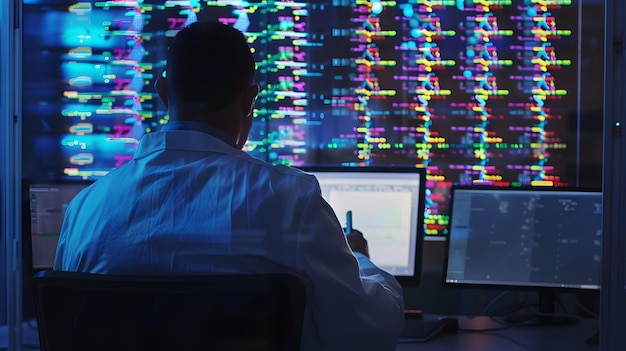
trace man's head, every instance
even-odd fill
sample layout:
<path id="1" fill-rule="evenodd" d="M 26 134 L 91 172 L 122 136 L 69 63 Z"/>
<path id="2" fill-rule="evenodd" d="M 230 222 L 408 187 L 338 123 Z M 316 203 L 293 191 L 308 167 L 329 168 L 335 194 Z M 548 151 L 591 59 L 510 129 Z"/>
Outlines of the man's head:
<path id="1" fill-rule="evenodd" d="M 238 145 L 242 147 L 246 140 L 251 127 L 252 107 L 259 89 L 254 83 L 255 69 L 255 62 L 244 35 L 233 27 L 215 22 L 197 22 L 186 27 L 177 34 L 169 48 L 167 58 L 166 78 L 156 81 L 156 89 L 169 111 L 171 120 L 200 122 L 210 124 L 224 130 L 234 138 Z"/>

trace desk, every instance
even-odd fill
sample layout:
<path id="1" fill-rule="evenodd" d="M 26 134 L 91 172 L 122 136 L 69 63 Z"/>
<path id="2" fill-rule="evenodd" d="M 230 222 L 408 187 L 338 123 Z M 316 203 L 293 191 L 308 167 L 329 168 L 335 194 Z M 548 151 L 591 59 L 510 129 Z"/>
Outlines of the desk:
<path id="1" fill-rule="evenodd" d="M 597 320 L 584 320 L 577 324 L 566 326 L 520 327 L 510 328 L 502 331 L 477 333 L 459 330 L 456 334 L 441 334 L 424 343 L 401 343 L 397 345 L 396 351 L 528 351 L 559 351 L 563 350 L 572 351 L 599 351 L 599 346 L 586 344 L 585 340 L 597 331 L 599 324 Z M 477 317 L 471 318 L 459 316 L 459 328 L 485 329 L 500 326 L 488 317 Z M 29 324 L 25 323 L 23 329 L 24 345 L 23 349 L 28 351 L 37 350 L 38 340 L 37 332 L 32 325 L 36 323 L 32 320 Z M 0 350 L 7 346 L 6 327 L 0 327 Z M 425 318 L 435 318 L 430 315 Z"/>
<path id="2" fill-rule="evenodd" d="M 409 351 L 413 350 L 428 351 L 549 351 L 565 350 L 570 351 L 598 351 L 600 346 L 584 343 L 588 338 L 598 331 L 599 324 L 598 320 L 583 320 L 576 324 L 563 326 L 525 326 L 513 327 L 499 331 L 485 332 L 468 332 L 461 329 L 483 329 L 501 327 L 502 325 L 488 317 L 470 317 L 458 316 L 459 331 L 455 333 L 443 333 L 426 342 L 420 343 L 399 343 L 395 351 Z M 425 318 L 435 318 L 430 315 Z"/>

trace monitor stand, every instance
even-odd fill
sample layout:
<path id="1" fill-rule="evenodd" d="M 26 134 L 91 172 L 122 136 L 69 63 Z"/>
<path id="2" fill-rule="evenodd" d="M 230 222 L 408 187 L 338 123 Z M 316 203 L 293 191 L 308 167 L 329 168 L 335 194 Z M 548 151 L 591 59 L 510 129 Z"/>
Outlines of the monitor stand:
<path id="1" fill-rule="evenodd" d="M 535 325 L 539 326 L 560 325 L 569 325 L 577 323 L 580 320 L 574 316 L 562 315 L 555 315 L 556 294 L 553 292 L 539 292 L 539 306 L 538 313 L 530 313 L 512 314 L 505 317 L 505 321 L 512 324 L 523 325 Z"/>

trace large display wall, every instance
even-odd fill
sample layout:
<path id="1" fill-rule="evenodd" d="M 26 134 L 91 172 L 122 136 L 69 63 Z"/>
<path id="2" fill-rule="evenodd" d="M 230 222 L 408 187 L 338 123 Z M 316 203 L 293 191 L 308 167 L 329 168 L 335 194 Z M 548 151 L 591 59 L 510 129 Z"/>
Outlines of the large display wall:
<path id="1" fill-rule="evenodd" d="M 255 122 L 246 150 L 272 164 L 337 166 L 410 165 L 428 170 L 426 224 L 428 236 L 446 235 L 449 189 L 452 184 L 487 184 L 525 186 L 597 186 L 601 185 L 604 1 L 538 0 L 284 1 L 121 0 L 117 1 L 24 0 L 23 7 L 23 175 L 30 179 L 96 179 L 131 159 L 139 138 L 168 122 L 166 111 L 153 90 L 154 79 L 163 73 L 168 43 L 185 24 L 201 20 L 220 20 L 245 32 L 258 64 L 257 82 L 263 87 L 254 112 Z"/>

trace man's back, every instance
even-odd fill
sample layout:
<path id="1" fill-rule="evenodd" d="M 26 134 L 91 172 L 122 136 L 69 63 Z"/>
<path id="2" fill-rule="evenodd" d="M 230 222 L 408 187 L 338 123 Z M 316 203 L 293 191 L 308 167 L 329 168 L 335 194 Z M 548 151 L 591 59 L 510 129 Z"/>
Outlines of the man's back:
<path id="1" fill-rule="evenodd" d="M 63 269 L 90 271 L 96 273 L 124 273 L 140 264 L 142 273 L 164 274 L 169 272 L 188 273 L 196 271 L 211 272 L 229 268 L 233 262 L 222 268 L 217 261 L 239 254 L 243 255 L 280 257 L 281 265 L 295 267 L 294 255 L 281 256 L 268 251 L 295 252 L 301 213 L 316 186 L 315 178 L 286 167 L 272 167 L 220 142 L 210 143 L 212 137 L 193 131 L 171 131 L 146 136 L 134 160 L 97 182 L 84 193 L 79 195 L 68 211 L 70 219 L 78 206 L 82 216 L 67 224 L 78 241 L 61 242 L 60 251 L 82 247 L 90 252 L 89 261 L 84 258 L 79 261 L 63 260 Z M 78 257 L 74 251 L 69 257 Z"/>
<path id="2" fill-rule="evenodd" d="M 342 234 L 341 227 L 329 206 L 321 197 L 319 186 L 314 177 L 288 167 L 275 167 L 251 157 L 216 137 L 197 130 L 173 130 L 145 135 L 132 162 L 115 170 L 77 196 L 68 207 L 54 269 L 100 273 L 133 274 L 253 273 L 289 272 L 298 275 L 307 287 L 309 299 L 302 343 L 312 350 L 350 349 L 361 344 L 371 350 L 392 350 L 402 325 L 402 291 L 394 278 L 374 266 L 363 255 L 358 255 L 360 269 Z"/>

